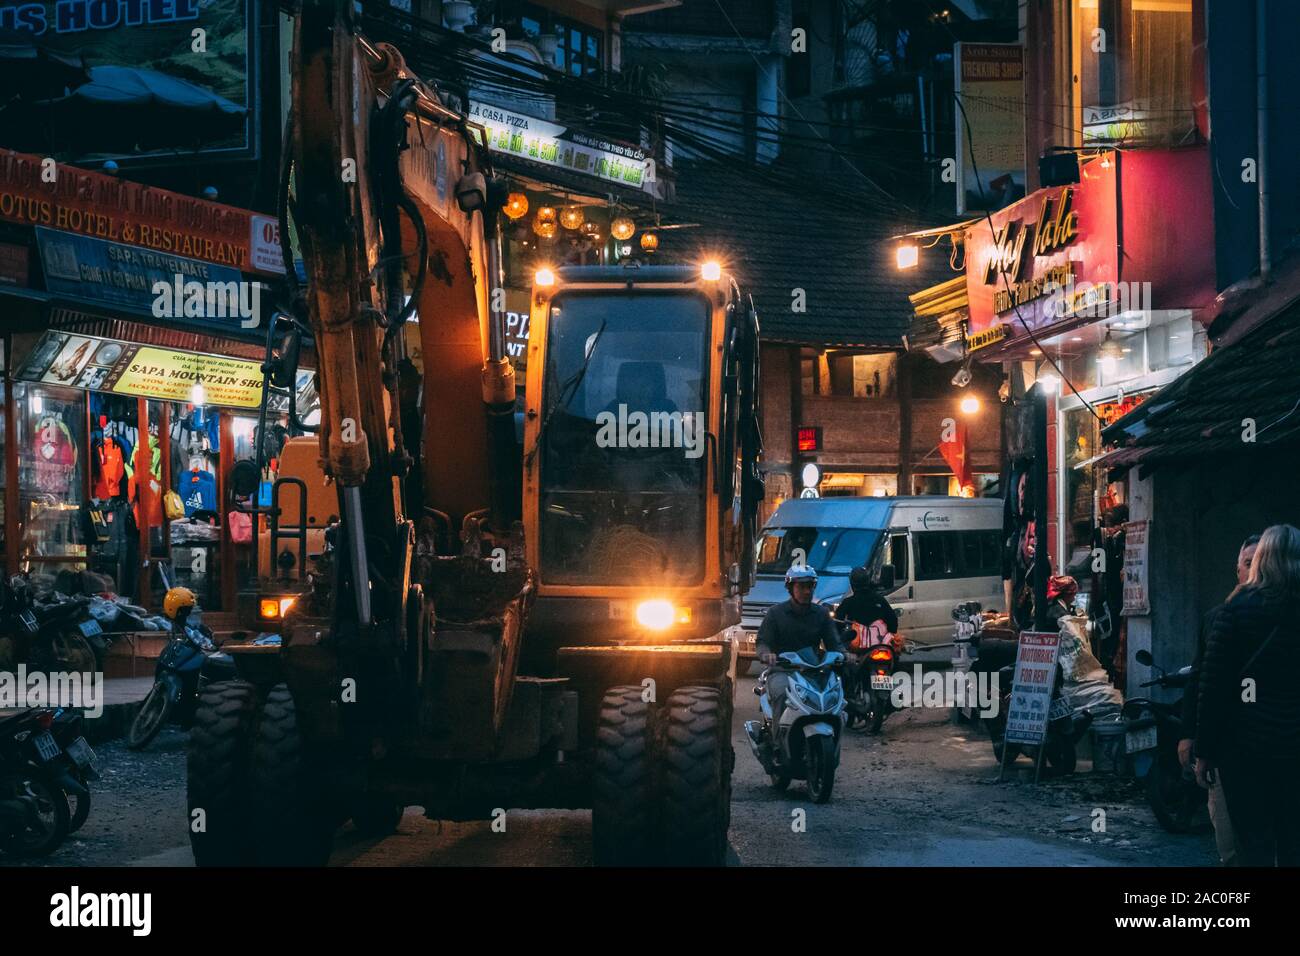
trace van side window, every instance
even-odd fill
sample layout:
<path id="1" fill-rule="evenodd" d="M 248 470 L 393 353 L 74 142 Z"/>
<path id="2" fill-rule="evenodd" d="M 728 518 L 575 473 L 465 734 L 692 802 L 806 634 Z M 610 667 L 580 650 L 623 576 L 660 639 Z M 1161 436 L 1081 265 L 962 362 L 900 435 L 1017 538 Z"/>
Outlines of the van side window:
<path id="1" fill-rule="evenodd" d="M 965 577 L 999 576 L 1001 572 L 1001 532 L 997 530 L 975 530 L 958 532 L 961 537 L 962 549 L 962 570 Z"/>
<path id="2" fill-rule="evenodd" d="M 888 562 L 895 568 L 895 580 L 900 584 L 909 580 L 909 557 L 908 536 L 904 534 L 891 536 Z"/>
<path id="3" fill-rule="evenodd" d="M 921 581 L 960 577 L 958 537 L 959 532 L 947 531 L 923 531 L 915 533 L 916 547 L 916 580 Z"/>

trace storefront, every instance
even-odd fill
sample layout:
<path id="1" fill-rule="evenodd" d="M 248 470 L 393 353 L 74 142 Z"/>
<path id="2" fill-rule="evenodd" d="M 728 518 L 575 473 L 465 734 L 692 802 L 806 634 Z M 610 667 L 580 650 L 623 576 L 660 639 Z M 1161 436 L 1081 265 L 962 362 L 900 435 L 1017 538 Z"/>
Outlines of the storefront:
<path id="1" fill-rule="evenodd" d="M 29 574 L 37 586 L 68 594 L 110 592 L 154 608 L 166 581 L 189 585 L 208 611 L 233 610 L 240 585 L 256 575 L 253 521 L 240 510 L 274 474 L 274 462 L 287 433 L 287 399 L 258 434 L 266 327 L 272 305 L 262 279 L 275 274 L 280 263 L 267 217 L 69 167 L 60 168 L 54 181 L 42 181 L 40 158 L 0 152 L 0 243 L 23 252 L 24 270 L 11 270 L 12 283 L 0 286 L 3 339 L 3 556 L 5 573 Z M 311 402 L 311 373 L 302 373 L 302 399 Z M 268 466 L 259 475 L 255 462 L 259 440 Z"/>
<path id="2" fill-rule="evenodd" d="M 1193 198 L 1208 193 L 1208 151 L 1202 148 L 1101 153 L 1080 162 L 1077 181 L 1043 188 L 991 215 L 951 227 L 955 261 L 964 255 L 965 301 L 956 301 L 951 282 L 912 296 L 915 304 L 944 296 L 930 353 L 953 361 L 1001 366 L 1013 412 L 1007 416 L 1009 511 L 1021 515 L 1020 482 L 1033 448 L 1028 415 L 1014 412 L 1028 388 L 1037 383 L 1049 394 L 1047 426 L 1047 513 L 1044 521 L 1022 520 L 1017 555 L 1032 554 L 1036 543 L 1023 538 L 1026 526 L 1041 527 L 1053 573 L 1072 573 L 1083 590 L 1115 590 L 1097 568 L 1098 549 L 1123 561 L 1122 532 L 1130 510 L 1126 483 L 1110 481 L 1103 466 L 1101 431 L 1188 370 L 1206 354 L 1205 333 L 1194 313 L 1214 299 L 1213 222 Z M 1104 596 L 1116 622 L 1122 610 L 1119 594 Z M 1107 564 L 1112 579 L 1117 569 L 1113 560 Z"/>

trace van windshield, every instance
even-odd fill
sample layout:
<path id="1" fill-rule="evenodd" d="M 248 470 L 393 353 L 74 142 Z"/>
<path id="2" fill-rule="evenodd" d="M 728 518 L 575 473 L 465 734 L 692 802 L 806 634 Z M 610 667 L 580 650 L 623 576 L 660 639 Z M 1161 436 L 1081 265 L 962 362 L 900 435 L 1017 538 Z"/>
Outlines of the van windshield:
<path id="1" fill-rule="evenodd" d="M 883 532 L 875 529 L 859 529 L 790 527 L 765 529 L 757 546 L 757 573 L 763 575 L 784 575 L 799 556 L 805 564 L 812 566 L 819 574 L 848 575 L 852 569 L 867 564 Z"/>

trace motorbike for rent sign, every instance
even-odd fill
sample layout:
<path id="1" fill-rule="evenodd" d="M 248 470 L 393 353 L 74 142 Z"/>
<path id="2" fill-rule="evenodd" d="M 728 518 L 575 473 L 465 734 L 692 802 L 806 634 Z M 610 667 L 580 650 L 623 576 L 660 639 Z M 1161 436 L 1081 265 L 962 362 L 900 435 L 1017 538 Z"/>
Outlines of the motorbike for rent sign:
<path id="1" fill-rule="evenodd" d="M 1019 637 L 1012 689 L 1006 717 L 1005 741 L 1028 744 L 1041 744 L 1045 739 L 1051 710 L 1052 696 L 1060 639 L 1059 633 L 1022 631 Z"/>

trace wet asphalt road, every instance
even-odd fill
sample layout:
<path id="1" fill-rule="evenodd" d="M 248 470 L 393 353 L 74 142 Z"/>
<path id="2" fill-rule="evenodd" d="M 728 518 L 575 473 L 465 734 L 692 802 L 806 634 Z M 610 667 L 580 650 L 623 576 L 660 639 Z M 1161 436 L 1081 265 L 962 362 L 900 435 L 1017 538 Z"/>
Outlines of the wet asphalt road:
<path id="1" fill-rule="evenodd" d="M 1000 785 L 988 739 L 975 730 L 949 721 L 948 711 L 916 710 L 892 714 L 879 737 L 851 731 L 846 740 L 831 802 L 815 806 L 797 781 L 783 794 L 773 791 L 745 742 L 742 722 L 758 713 L 752 678 L 742 679 L 736 698 L 735 743 L 737 753 L 730 838 L 732 865 L 962 866 L 1207 866 L 1215 863 L 1212 837 L 1168 835 L 1157 825 L 1134 783 L 1090 772 L 1085 761 L 1072 777 L 1034 784 L 1027 759 Z M 93 810 L 86 826 L 51 857 L 30 866 L 191 866 L 185 831 L 184 732 L 168 728 L 145 754 L 131 754 L 120 741 L 98 746 L 105 777 L 95 789 Z M 337 836 L 333 866 L 438 866 L 449 865 L 586 866 L 591 864 L 590 813 L 577 811 L 509 811 L 504 833 L 493 832 L 488 822 L 438 823 L 410 808 L 396 834 L 382 840 L 362 839 L 348 827 Z M 1098 809 L 1104 813 L 1105 832 L 1093 832 Z"/>

